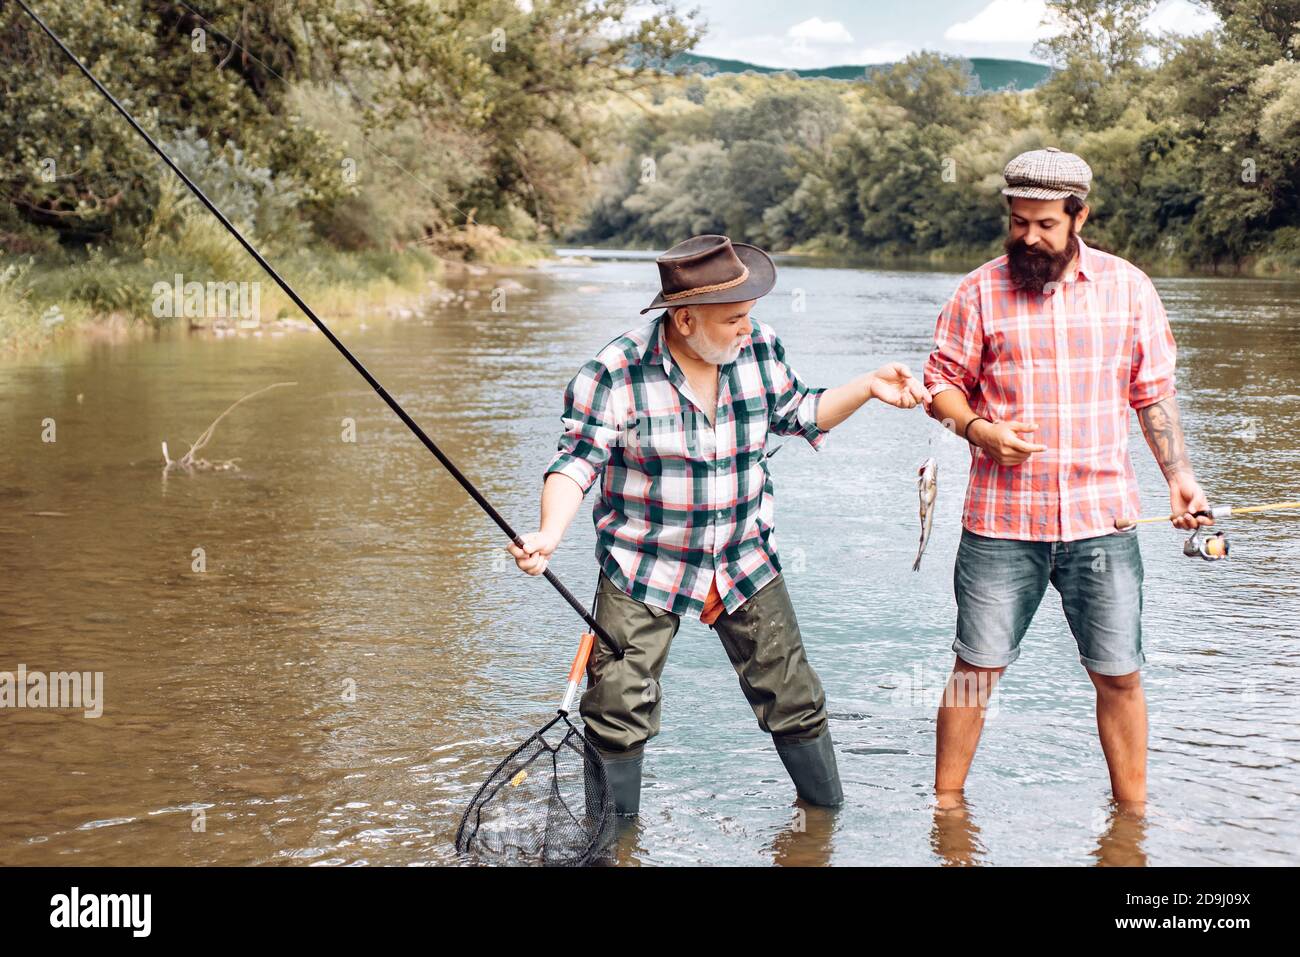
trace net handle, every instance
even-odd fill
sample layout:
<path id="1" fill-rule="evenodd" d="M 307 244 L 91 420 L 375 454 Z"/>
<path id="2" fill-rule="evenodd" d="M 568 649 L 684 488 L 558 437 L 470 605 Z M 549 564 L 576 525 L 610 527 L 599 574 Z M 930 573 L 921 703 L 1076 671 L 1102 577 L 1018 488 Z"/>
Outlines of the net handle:
<path id="1" fill-rule="evenodd" d="M 591 632 L 585 632 L 581 637 L 579 646 L 568 675 L 568 682 L 565 694 L 559 709 L 559 714 L 566 717 L 570 710 L 579 685 L 585 672 L 588 661 L 595 642 L 595 634 Z"/>

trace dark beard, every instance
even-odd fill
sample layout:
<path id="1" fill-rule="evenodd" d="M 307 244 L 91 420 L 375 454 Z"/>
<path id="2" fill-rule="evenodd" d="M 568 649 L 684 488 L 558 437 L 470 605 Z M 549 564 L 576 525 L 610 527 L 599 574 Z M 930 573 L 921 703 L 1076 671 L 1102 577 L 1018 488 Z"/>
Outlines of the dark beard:
<path id="1" fill-rule="evenodd" d="M 1072 232 L 1064 250 L 1058 253 L 1031 251 L 1022 240 L 1012 241 L 1008 239 L 1005 245 L 1011 282 L 1017 288 L 1025 292 L 1044 293 L 1047 284 L 1059 281 L 1077 254 L 1079 246 L 1077 236 Z"/>

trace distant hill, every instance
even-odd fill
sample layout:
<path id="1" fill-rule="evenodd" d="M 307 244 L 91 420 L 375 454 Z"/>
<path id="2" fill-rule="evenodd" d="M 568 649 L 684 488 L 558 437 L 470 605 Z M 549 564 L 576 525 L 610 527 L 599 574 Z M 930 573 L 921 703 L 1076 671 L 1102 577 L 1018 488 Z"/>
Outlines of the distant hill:
<path id="1" fill-rule="evenodd" d="M 762 66 L 741 61 L 683 52 L 669 61 L 670 68 L 679 69 L 685 67 L 707 74 L 718 73 L 742 73 L 748 71 L 767 74 L 780 73 L 792 73 L 805 78 L 827 78 L 843 80 L 858 80 L 869 72 L 889 66 L 889 64 L 861 65 L 846 65 L 815 69 L 786 69 Z M 968 58 L 983 90 L 999 90 L 1013 87 L 1022 90 L 1030 89 L 1042 83 L 1051 73 L 1050 67 L 1025 61 L 987 58 Z"/>

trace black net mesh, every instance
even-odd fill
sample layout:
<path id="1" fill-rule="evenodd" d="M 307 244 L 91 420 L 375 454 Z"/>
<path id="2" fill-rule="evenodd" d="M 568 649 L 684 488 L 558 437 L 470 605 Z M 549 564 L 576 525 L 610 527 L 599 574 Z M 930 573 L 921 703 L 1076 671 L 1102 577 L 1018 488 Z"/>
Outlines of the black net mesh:
<path id="1" fill-rule="evenodd" d="M 613 800 L 602 759 L 577 728 L 562 715 L 536 733 L 500 763 L 479 790 L 461 820 L 456 839 L 457 851 L 490 863 L 531 866 L 581 866 L 603 862 L 611 848 L 615 820 Z"/>

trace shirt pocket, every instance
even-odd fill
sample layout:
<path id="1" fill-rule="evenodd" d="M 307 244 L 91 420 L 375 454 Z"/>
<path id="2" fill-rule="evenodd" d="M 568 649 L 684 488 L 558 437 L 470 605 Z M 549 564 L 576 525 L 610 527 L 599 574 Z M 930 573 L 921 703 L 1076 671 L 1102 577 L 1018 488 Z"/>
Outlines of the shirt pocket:
<path id="1" fill-rule="evenodd" d="M 630 451 L 638 460 L 647 461 L 666 459 L 686 459 L 690 454 L 682 414 L 656 416 L 642 416 L 637 419 L 631 435 Z"/>
<path id="2" fill-rule="evenodd" d="M 769 433 L 769 411 L 766 399 L 762 394 L 735 401 L 734 406 L 734 444 L 738 458 L 748 454 L 752 458 L 759 456 L 764 452 Z"/>

